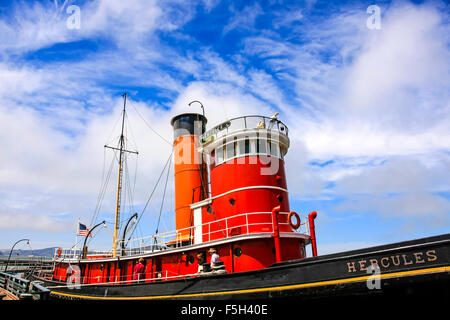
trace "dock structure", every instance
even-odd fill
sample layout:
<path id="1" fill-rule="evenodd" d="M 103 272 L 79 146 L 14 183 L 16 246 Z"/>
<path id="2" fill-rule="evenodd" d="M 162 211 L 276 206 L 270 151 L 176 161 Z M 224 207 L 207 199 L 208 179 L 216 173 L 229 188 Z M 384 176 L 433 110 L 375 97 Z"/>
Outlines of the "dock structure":
<path id="1" fill-rule="evenodd" d="M 49 271 L 53 270 L 54 264 L 51 258 L 45 257 L 30 256 L 26 257 L 20 256 L 18 257 L 10 257 L 8 260 L 8 257 L 0 257 L 0 272 L 25 273 L 31 272 L 33 269 L 37 269 Z"/>
<path id="2" fill-rule="evenodd" d="M 39 300 L 45 300 L 49 298 L 50 291 L 44 287 L 37 281 L 31 281 L 26 278 L 36 270 L 45 271 L 52 271 L 54 267 L 53 261 L 49 258 L 31 256 L 33 257 L 13 257 L 9 258 L 3 257 L 0 258 L 0 300 L 22 300 L 26 299 Z"/>
<path id="3" fill-rule="evenodd" d="M 1 300 L 23 300 L 27 299 L 34 300 L 47 300 L 50 294 L 50 290 L 42 286 L 39 281 L 31 281 L 23 278 L 18 275 L 13 274 L 9 273 L 0 272 L 0 294 Z"/>

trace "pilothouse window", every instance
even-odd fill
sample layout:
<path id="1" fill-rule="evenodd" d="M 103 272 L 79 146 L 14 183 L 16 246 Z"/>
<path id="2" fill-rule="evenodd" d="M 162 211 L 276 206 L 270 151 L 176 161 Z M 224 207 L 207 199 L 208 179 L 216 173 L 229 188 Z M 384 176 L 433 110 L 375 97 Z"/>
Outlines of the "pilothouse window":
<path id="1" fill-rule="evenodd" d="M 233 142 L 226 144 L 226 159 L 228 159 L 232 158 L 236 156 L 235 143 Z"/>
<path id="2" fill-rule="evenodd" d="M 224 158 L 223 150 L 223 146 L 222 146 L 216 149 L 216 165 L 217 165 L 223 162 Z"/>
<path id="3" fill-rule="evenodd" d="M 248 137 L 245 137 L 245 138 L 238 141 L 238 151 L 239 155 L 245 155 L 250 153 L 250 142 Z"/>
<path id="4" fill-rule="evenodd" d="M 249 155 L 262 155 L 278 157 L 282 157 L 282 153 L 280 147 L 279 142 L 265 137 L 259 137 L 251 138 L 247 136 L 239 138 L 234 137 L 232 142 L 229 142 L 224 145 L 220 146 L 210 155 L 215 156 L 215 164 L 216 166 L 224 162 L 234 158 Z"/>
<path id="5" fill-rule="evenodd" d="M 273 156 L 279 157 L 279 153 L 280 149 L 277 143 L 273 141 L 270 141 L 269 145 L 270 149 L 270 154 Z"/>
<path id="6" fill-rule="evenodd" d="M 257 142 L 257 153 L 260 154 L 267 154 L 267 141 L 263 139 L 258 139 Z"/>

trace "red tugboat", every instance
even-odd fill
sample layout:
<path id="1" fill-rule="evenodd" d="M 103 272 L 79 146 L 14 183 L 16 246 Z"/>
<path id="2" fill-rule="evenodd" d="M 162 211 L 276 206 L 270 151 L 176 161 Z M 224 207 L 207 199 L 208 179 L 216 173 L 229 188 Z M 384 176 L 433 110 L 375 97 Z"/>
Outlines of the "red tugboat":
<path id="1" fill-rule="evenodd" d="M 310 298 L 325 296 L 398 292 L 404 289 L 420 291 L 425 286 L 442 292 L 448 288 L 450 265 L 450 234 L 322 256 L 317 256 L 314 222 L 317 214 L 313 211 L 306 216 L 301 216 L 290 209 L 284 162 L 290 143 L 287 127 L 277 117 L 245 116 L 226 121 L 206 131 L 207 120 L 204 114 L 186 113 L 175 116 L 170 123 L 174 129 L 173 155 L 175 174 L 175 203 L 176 231 L 153 235 L 126 243 L 125 234 L 119 241 L 117 221 L 120 210 L 121 176 L 124 147 L 123 124 L 119 147 L 119 175 L 117 198 L 116 221 L 112 250 L 107 253 L 89 252 L 85 246 L 80 250 L 56 250 L 53 273 L 34 272 L 33 279 L 44 284 L 55 298 L 124 300 L 137 299 L 258 299 L 287 297 Z M 134 270 L 139 260 L 144 264 L 144 272 L 136 277 Z M 215 250 L 221 260 L 211 266 L 210 252 Z M 312 257 L 306 258 L 306 245 L 312 246 Z M 141 243 L 130 248 L 127 243 Z"/>

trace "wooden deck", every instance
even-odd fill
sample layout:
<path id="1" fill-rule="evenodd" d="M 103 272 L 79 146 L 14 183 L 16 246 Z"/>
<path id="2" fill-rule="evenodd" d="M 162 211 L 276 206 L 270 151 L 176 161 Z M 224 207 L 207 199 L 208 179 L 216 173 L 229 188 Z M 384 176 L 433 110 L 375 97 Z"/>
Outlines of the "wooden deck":
<path id="1" fill-rule="evenodd" d="M 0 300 L 19 300 L 19 298 L 10 292 L 2 288 L 0 288 Z"/>

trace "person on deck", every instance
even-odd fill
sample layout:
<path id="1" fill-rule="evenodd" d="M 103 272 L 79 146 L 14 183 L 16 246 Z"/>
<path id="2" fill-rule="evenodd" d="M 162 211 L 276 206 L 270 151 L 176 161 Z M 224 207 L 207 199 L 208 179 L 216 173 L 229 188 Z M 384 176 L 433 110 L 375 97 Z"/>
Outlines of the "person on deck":
<path id="1" fill-rule="evenodd" d="M 218 254 L 216 249 L 214 248 L 210 248 L 209 251 L 210 254 L 211 252 L 211 269 L 215 269 L 213 268 L 220 262 L 220 258 Z"/>
<path id="2" fill-rule="evenodd" d="M 204 267 L 207 262 L 206 256 L 204 252 L 201 252 L 197 254 L 198 264 L 198 270 L 199 274 L 201 272 L 207 271 L 204 268 Z"/>
<path id="3" fill-rule="evenodd" d="M 141 257 L 136 265 L 135 264 L 133 275 L 133 280 L 140 280 L 144 279 L 144 268 L 145 270 L 144 261 L 146 261 L 142 258 Z"/>

